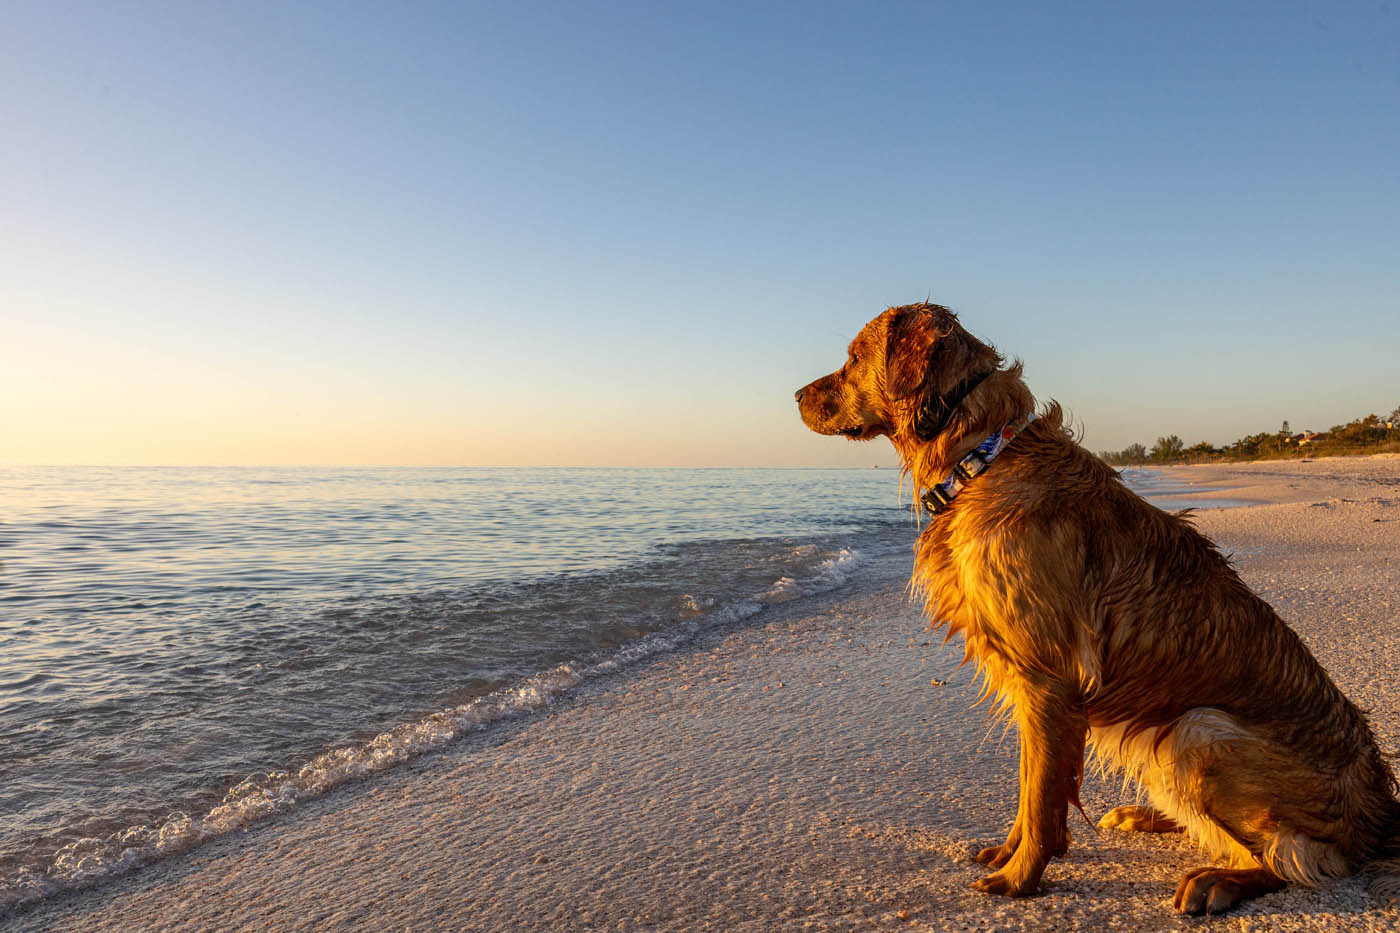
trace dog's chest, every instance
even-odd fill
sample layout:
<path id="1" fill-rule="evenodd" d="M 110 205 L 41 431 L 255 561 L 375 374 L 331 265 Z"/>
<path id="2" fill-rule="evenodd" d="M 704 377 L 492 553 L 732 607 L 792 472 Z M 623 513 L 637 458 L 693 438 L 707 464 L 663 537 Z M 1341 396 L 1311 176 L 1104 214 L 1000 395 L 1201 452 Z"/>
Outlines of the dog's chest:
<path id="1" fill-rule="evenodd" d="M 1037 565 L 1023 553 L 1023 544 L 1001 532 L 977 533 L 952 521 L 946 528 L 931 528 L 921 541 L 914 580 L 928 597 L 927 609 L 932 621 L 964 637 L 969 653 L 993 676 L 993 668 L 1008 671 L 1055 668 L 1072 677 L 1094 679 L 1098 664 L 1080 643 L 1080 634 L 1067 624 L 1063 614 L 1047 611 L 1045 581 L 1037 579 Z"/>

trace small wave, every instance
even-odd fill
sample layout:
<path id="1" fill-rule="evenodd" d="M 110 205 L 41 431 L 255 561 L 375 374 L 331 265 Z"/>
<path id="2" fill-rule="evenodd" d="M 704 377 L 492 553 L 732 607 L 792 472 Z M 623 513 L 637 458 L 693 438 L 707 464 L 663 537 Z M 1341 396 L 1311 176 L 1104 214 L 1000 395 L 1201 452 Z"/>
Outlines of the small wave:
<path id="1" fill-rule="evenodd" d="M 42 684 L 51 680 L 53 676 L 46 673 L 36 672 L 29 675 L 15 680 L 0 682 L 0 690 L 9 691 L 19 691 Z"/>
<path id="2" fill-rule="evenodd" d="M 47 868 L 21 867 L 11 878 L 0 878 L 0 912 L 101 879 L 114 877 L 289 810 L 348 781 L 372 776 L 452 742 L 458 737 L 505 719 L 527 715 L 549 706 L 558 697 L 590 679 L 618 672 L 653 656 L 680 648 L 702 632 L 749 618 L 771 605 L 827 591 L 844 584 L 863 558 L 856 549 L 840 549 L 800 577 L 782 576 L 757 598 L 723 602 L 715 597 L 684 594 L 677 601 L 681 623 L 673 629 L 653 632 L 627 642 L 605 659 L 591 664 L 567 663 L 534 675 L 518 683 L 383 732 L 363 744 L 340 747 L 316 756 L 294 771 L 256 772 L 229 789 L 221 802 L 201 817 L 177 811 L 158 824 L 136 825 L 100 838 L 84 838 L 60 848 Z M 808 550 L 799 557 L 817 556 Z"/>
<path id="3" fill-rule="evenodd" d="M 845 584 L 850 574 L 863 561 L 860 551 L 846 548 L 817 564 L 813 574 L 799 578 L 785 575 L 775 582 L 760 599 L 766 604 L 774 604 L 788 601 L 805 596 L 825 592 Z"/>

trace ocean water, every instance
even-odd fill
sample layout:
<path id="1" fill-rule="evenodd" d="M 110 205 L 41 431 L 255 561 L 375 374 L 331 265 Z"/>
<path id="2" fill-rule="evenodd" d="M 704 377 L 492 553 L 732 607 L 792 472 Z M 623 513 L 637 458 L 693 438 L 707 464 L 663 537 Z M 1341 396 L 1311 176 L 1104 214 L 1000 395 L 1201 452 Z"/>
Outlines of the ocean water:
<path id="1" fill-rule="evenodd" d="M 0 909 L 131 868 L 296 805 L 346 780 L 372 774 L 502 718 L 529 714 L 580 683 L 682 644 L 699 632 L 844 583 L 872 554 L 907 549 L 916 532 L 893 470 L 0 468 Z"/>
<path id="2" fill-rule="evenodd" d="M 0 468 L 0 910 L 129 870 L 294 806 L 350 779 L 366 777 L 502 719 L 532 714 L 577 685 L 683 645 L 699 633 L 843 585 L 872 560 L 909 552 L 918 531 L 894 470 L 49 468 Z"/>

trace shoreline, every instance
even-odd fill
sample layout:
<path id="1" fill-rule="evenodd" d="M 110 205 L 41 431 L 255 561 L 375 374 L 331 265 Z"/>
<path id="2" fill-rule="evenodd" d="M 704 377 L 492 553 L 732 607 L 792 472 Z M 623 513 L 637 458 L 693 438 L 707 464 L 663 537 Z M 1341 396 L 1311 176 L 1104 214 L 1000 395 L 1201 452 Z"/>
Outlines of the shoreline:
<path id="1" fill-rule="evenodd" d="M 1384 480 L 1400 476 L 1400 453 L 1380 453 L 1368 455 L 1357 455 L 1290 460 L 1263 460 L 1161 465 L 1147 464 L 1113 468 L 1144 470 L 1199 489 L 1192 494 L 1205 501 L 1222 498 L 1242 498 L 1254 505 L 1272 505 L 1293 503 L 1318 495 L 1336 494 L 1345 488 L 1354 493 L 1365 487 L 1385 485 Z M 1247 490 L 1249 495 L 1238 495 L 1242 490 Z"/>
<path id="2" fill-rule="evenodd" d="M 970 853 L 1004 835 L 1016 808 L 1016 742 L 971 705 L 978 691 L 957 641 L 943 646 L 904 594 L 912 557 L 902 553 L 870 563 L 858 579 L 830 593 L 770 608 L 747 623 L 702 637 L 694 646 L 587 686 L 538 716 L 502 724 L 368 781 L 346 784 L 295 811 L 95 887 L 0 916 L 0 927 L 29 930 L 364 929 L 466 930 L 1185 929 L 1203 923 L 1175 915 L 1170 900 L 1179 874 L 1204 862 L 1181 837 L 1093 831 L 1074 815 L 1071 852 L 1048 867 L 1039 897 L 1021 900 L 990 898 L 967 889 L 983 872 Z M 1350 699 L 1367 710 L 1383 750 L 1400 749 L 1400 700 L 1391 684 L 1400 663 L 1400 456 L 1164 468 L 1201 498 L 1247 499 L 1261 504 L 1194 512 L 1193 518 L 1306 641 Z M 1376 909 L 1358 878 L 1314 889 L 1288 888 L 1209 922 L 1212 929 L 1400 929 L 1400 915 Z M 1081 796 L 1091 818 L 1133 798 L 1118 778 L 1089 776 Z"/>

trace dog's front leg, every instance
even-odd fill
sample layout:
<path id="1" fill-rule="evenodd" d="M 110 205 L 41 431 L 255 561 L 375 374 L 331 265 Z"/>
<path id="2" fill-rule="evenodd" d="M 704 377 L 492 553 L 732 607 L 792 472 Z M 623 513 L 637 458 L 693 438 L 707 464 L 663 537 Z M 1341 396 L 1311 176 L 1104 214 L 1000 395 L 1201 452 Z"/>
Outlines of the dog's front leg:
<path id="1" fill-rule="evenodd" d="M 1004 843 L 983 849 L 974 857 L 975 861 L 995 869 L 1003 868 L 1020 847 L 1023 831 L 1023 824 L 1027 816 L 1026 794 L 1030 784 L 1027 774 L 1028 757 L 1022 742 L 1020 756 L 1018 788 L 1018 805 L 1013 825 Z"/>
<path id="2" fill-rule="evenodd" d="M 1015 820 L 1005 842 L 1001 844 L 983 849 L 973 858 L 979 863 L 998 869 L 1004 866 L 1016 852 L 1021 842 L 1023 825 L 1027 814 L 1025 795 L 1032 782 L 1027 777 L 1028 756 L 1023 752 L 1020 756 L 1020 773 L 1018 783 L 1018 806 Z M 1050 849 L 1049 856 L 1056 857 L 1065 854 L 1071 841 L 1070 833 L 1066 827 L 1058 843 Z"/>
<path id="3" fill-rule="evenodd" d="M 987 860 L 1001 869 L 973 883 L 975 890 L 1020 897 L 1034 893 L 1049 858 L 1065 853 L 1068 845 L 1067 819 L 1069 802 L 1077 799 L 1088 725 L 1083 709 L 1069 689 L 1049 679 L 1039 678 L 1023 683 L 1016 696 L 1016 715 L 1021 747 L 1019 805 L 1016 822 L 1005 845 L 979 854 L 992 856 Z"/>

